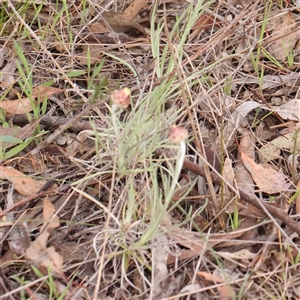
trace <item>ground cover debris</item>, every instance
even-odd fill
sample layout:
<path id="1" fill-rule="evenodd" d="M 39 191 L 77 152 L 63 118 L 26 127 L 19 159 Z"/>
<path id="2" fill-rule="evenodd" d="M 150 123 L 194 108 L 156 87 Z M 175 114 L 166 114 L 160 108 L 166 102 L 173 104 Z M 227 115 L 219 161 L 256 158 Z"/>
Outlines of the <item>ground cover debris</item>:
<path id="1" fill-rule="evenodd" d="M 127 0 L 119 1 L 4 0 L 0 6 L 0 299 L 67 299 L 72 300 L 151 299 L 300 299 L 300 72 L 300 1 L 249 1 Z"/>

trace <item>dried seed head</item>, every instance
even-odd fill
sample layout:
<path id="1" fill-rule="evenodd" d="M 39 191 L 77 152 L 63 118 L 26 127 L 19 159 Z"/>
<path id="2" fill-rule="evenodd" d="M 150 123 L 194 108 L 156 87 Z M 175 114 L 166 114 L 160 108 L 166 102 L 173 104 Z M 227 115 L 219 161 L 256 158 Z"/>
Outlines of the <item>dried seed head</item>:
<path id="1" fill-rule="evenodd" d="M 170 141 L 175 144 L 179 144 L 184 141 L 188 138 L 188 131 L 184 128 L 179 126 L 175 126 L 175 124 L 171 129 L 170 133 L 169 138 Z"/>
<path id="2" fill-rule="evenodd" d="M 129 105 L 130 104 L 131 92 L 129 88 L 125 88 L 118 90 L 114 90 L 111 94 L 111 100 L 113 104 L 114 105 L 121 108 L 127 108 Z"/>

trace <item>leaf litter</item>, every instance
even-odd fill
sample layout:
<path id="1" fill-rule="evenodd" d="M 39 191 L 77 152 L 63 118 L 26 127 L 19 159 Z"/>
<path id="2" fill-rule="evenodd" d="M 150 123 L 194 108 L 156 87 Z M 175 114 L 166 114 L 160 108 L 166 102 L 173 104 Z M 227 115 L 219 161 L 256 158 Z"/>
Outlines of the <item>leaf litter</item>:
<path id="1" fill-rule="evenodd" d="M 54 246 L 48 247 L 46 245 L 51 232 L 52 231 L 59 226 L 59 221 L 58 217 L 54 216 L 55 211 L 53 205 L 48 198 L 45 198 L 43 211 L 44 223 L 40 229 L 40 233 L 39 235 L 26 251 L 26 257 L 36 265 L 46 275 L 48 267 L 58 275 L 63 275 L 62 267 L 63 269 L 63 259 L 61 255 L 55 251 Z"/>
<path id="2" fill-rule="evenodd" d="M 0 292 L 4 299 L 20 296 L 20 281 L 26 297 L 48 297 L 52 291 L 47 282 L 53 281 L 55 297 L 67 299 L 195 299 L 234 299 L 274 299 L 299 297 L 299 191 L 299 61 L 300 61 L 298 4 L 287 1 L 280 3 L 252 1 L 200 2 L 168 0 L 160 2 L 126 1 L 96 3 L 92 1 L 67 3 L 40 1 L 26 3 L 23 24 L 13 10 L 17 5 L 10 3 L 8 8 L 2 3 L 1 8 L 9 17 L 1 28 L 7 39 L 1 42 L 0 62 L 1 180 L 0 264 L 2 268 Z M 180 152 L 181 146 L 170 145 L 168 133 L 173 124 L 188 129 L 187 151 Z M 130 106 L 115 111 L 110 102 L 110 95 L 127 87 L 131 93 Z M 182 170 L 177 166 L 180 155 L 185 155 Z M 40 286 L 41 275 L 48 279 Z M 13 40 L 17 40 L 20 47 L 14 47 Z M 22 30 L 28 30 L 25 35 L 19 35 Z"/>

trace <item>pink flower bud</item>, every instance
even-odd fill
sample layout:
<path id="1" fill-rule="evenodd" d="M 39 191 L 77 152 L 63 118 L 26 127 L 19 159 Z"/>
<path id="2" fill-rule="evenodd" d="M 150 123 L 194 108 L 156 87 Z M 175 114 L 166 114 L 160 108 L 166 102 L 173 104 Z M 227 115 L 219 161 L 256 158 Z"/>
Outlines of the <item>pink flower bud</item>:
<path id="1" fill-rule="evenodd" d="M 188 131 L 184 128 L 179 126 L 175 126 L 175 124 L 171 129 L 170 133 L 169 138 L 170 141 L 175 144 L 179 144 L 184 141 L 188 138 Z"/>
<path id="2" fill-rule="evenodd" d="M 111 100 L 114 105 L 121 108 L 127 108 L 129 105 L 130 104 L 131 92 L 129 88 L 125 88 L 118 90 L 114 90 L 111 94 Z"/>

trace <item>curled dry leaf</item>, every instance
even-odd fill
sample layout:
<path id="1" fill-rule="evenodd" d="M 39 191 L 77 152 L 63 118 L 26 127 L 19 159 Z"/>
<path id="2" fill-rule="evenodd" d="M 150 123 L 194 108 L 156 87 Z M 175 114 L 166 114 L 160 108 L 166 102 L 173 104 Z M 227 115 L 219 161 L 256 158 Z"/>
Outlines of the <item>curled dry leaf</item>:
<path id="1" fill-rule="evenodd" d="M 2 179 L 6 179 L 12 182 L 14 186 L 15 189 L 21 194 L 28 196 L 38 193 L 41 188 L 45 185 L 45 182 L 40 180 L 40 181 L 35 180 L 12 167 L 0 166 L 0 178 Z"/>
<path id="2" fill-rule="evenodd" d="M 252 176 L 253 180 L 258 186 L 261 191 L 269 194 L 273 194 L 281 192 L 287 190 L 290 186 L 290 182 L 288 182 L 287 177 L 281 172 L 274 169 L 271 165 L 267 164 L 262 165 L 256 164 L 254 160 L 248 157 L 244 152 L 240 150 L 241 157 L 245 166 Z"/>
<path id="3" fill-rule="evenodd" d="M 15 100 L 9 100 L 1 101 L 0 104 L 0 108 L 4 109 L 7 112 L 13 114 L 22 114 L 27 113 L 33 110 L 32 105 L 32 104 L 29 98 L 25 97 L 26 98 L 22 98 Z M 52 87 L 46 87 L 40 86 L 42 87 L 35 87 L 32 93 L 32 98 L 39 98 L 39 101 L 42 102 L 46 99 L 47 99 L 52 95 L 60 92 L 64 90 L 61 89 Z"/>

